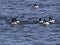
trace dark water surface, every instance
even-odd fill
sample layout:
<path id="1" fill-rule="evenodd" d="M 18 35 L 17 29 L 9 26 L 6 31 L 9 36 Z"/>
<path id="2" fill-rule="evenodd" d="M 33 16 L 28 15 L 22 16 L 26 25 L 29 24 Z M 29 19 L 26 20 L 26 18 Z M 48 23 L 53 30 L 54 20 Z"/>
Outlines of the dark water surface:
<path id="1" fill-rule="evenodd" d="M 0 0 L 0 45 L 60 45 L 60 0 L 36 0 L 36 2 L 39 6 L 39 8 L 38 9 L 34 9 L 33 6 L 33 5 L 35 2 L 35 0 Z M 52 18 L 55 19 L 57 23 L 53 24 L 45 25 L 46 26 L 39 24 L 20 24 L 13 26 L 9 24 L 10 21 L 12 17 L 16 17 L 18 20 L 23 21 L 27 20 L 28 21 L 32 22 L 33 20 L 33 23 L 35 19 L 35 21 L 39 21 L 38 20 L 41 16 L 44 20 L 44 18 L 48 19 L 49 15 L 50 16 L 54 17 Z"/>

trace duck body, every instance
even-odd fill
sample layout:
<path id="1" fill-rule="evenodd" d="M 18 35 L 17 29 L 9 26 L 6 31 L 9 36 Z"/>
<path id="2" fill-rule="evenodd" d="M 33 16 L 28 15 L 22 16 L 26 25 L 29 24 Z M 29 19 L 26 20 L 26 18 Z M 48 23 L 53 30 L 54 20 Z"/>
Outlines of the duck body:
<path id="1" fill-rule="evenodd" d="M 11 24 L 15 25 L 20 23 L 21 22 L 16 19 L 14 17 L 11 22 Z"/>
<path id="2" fill-rule="evenodd" d="M 43 19 L 42 21 L 39 21 L 39 23 L 43 23 Z"/>
<path id="3" fill-rule="evenodd" d="M 50 23 L 44 19 L 43 22 L 43 24 L 48 25 Z"/>
<path id="4" fill-rule="evenodd" d="M 49 23 L 50 22 L 45 22 L 42 24 L 48 25 Z"/>
<path id="5" fill-rule="evenodd" d="M 18 22 L 13 22 L 10 24 L 16 25 L 17 23 Z"/>
<path id="6" fill-rule="evenodd" d="M 54 23 L 56 21 L 54 20 L 50 17 L 49 16 L 49 21 L 50 23 Z"/>
<path id="7" fill-rule="evenodd" d="M 50 23 L 54 23 L 56 21 L 54 20 L 49 20 Z"/>
<path id="8" fill-rule="evenodd" d="M 40 6 L 34 6 L 34 8 L 38 8 Z"/>
<path id="9" fill-rule="evenodd" d="M 10 23 L 14 25 L 21 23 L 18 21 L 14 22 Z"/>
<path id="10" fill-rule="evenodd" d="M 35 2 L 34 7 L 35 8 L 39 8 L 39 7 Z"/>
<path id="11" fill-rule="evenodd" d="M 39 19 L 39 23 L 43 23 L 43 21 L 40 17 Z"/>

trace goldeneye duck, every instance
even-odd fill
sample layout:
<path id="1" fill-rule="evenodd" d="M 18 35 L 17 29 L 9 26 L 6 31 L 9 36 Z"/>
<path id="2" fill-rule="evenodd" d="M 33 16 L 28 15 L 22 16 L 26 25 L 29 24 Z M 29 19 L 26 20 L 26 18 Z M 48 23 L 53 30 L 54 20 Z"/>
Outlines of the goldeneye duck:
<path id="1" fill-rule="evenodd" d="M 48 25 L 50 23 L 48 22 L 44 19 L 43 22 L 43 24 Z"/>
<path id="2" fill-rule="evenodd" d="M 14 17 L 11 21 L 11 24 L 16 25 L 14 24 L 19 24 L 21 22 L 19 21 L 15 18 Z"/>
<path id="3" fill-rule="evenodd" d="M 54 20 L 50 17 L 49 16 L 49 21 L 50 23 L 54 23 L 56 21 Z"/>
<path id="4" fill-rule="evenodd" d="M 39 23 L 43 23 L 43 21 L 40 17 L 39 19 Z"/>
<path id="5" fill-rule="evenodd" d="M 38 8 L 39 7 L 35 2 L 34 7 L 34 8 Z"/>

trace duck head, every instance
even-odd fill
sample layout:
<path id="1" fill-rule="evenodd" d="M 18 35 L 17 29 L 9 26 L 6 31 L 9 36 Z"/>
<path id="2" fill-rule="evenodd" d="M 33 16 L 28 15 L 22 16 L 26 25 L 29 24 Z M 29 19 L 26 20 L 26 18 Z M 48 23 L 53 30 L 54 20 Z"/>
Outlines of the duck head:
<path id="1" fill-rule="evenodd" d="M 13 18 L 11 22 L 11 24 L 15 24 L 13 25 L 20 23 L 20 21 L 19 21 L 15 18 Z"/>
<path id="2" fill-rule="evenodd" d="M 17 20 L 18 19 L 14 18 L 13 17 L 12 22 L 16 22 Z"/>
<path id="3" fill-rule="evenodd" d="M 39 7 L 35 2 L 34 7 L 34 8 L 38 8 Z"/>
<path id="4" fill-rule="evenodd" d="M 41 17 L 40 19 L 39 17 L 39 21 L 42 21 Z"/>
<path id="5" fill-rule="evenodd" d="M 34 5 L 35 6 L 37 6 L 36 2 Z"/>
<path id="6" fill-rule="evenodd" d="M 52 20 L 51 16 L 50 18 L 49 16 L 49 20 Z"/>

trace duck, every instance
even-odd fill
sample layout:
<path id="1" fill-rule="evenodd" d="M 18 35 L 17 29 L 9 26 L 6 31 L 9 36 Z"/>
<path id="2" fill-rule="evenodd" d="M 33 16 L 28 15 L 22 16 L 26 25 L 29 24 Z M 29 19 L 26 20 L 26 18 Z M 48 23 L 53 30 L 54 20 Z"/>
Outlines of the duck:
<path id="1" fill-rule="evenodd" d="M 15 18 L 14 17 L 11 21 L 11 24 L 16 25 L 14 24 L 19 24 L 21 22 L 19 21 Z"/>
<path id="2" fill-rule="evenodd" d="M 50 23 L 44 19 L 42 24 L 48 25 Z"/>
<path id="3" fill-rule="evenodd" d="M 50 17 L 49 16 L 49 20 L 47 20 L 51 23 L 54 23 L 56 21 Z"/>
<path id="4" fill-rule="evenodd" d="M 38 8 L 39 7 L 35 2 L 34 7 L 34 8 Z"/>
<path id="5" fill-rule="evenodd" d="M 39 23 L 43 23 L 43 21 L 40 17 L 39 19 Z"/>

